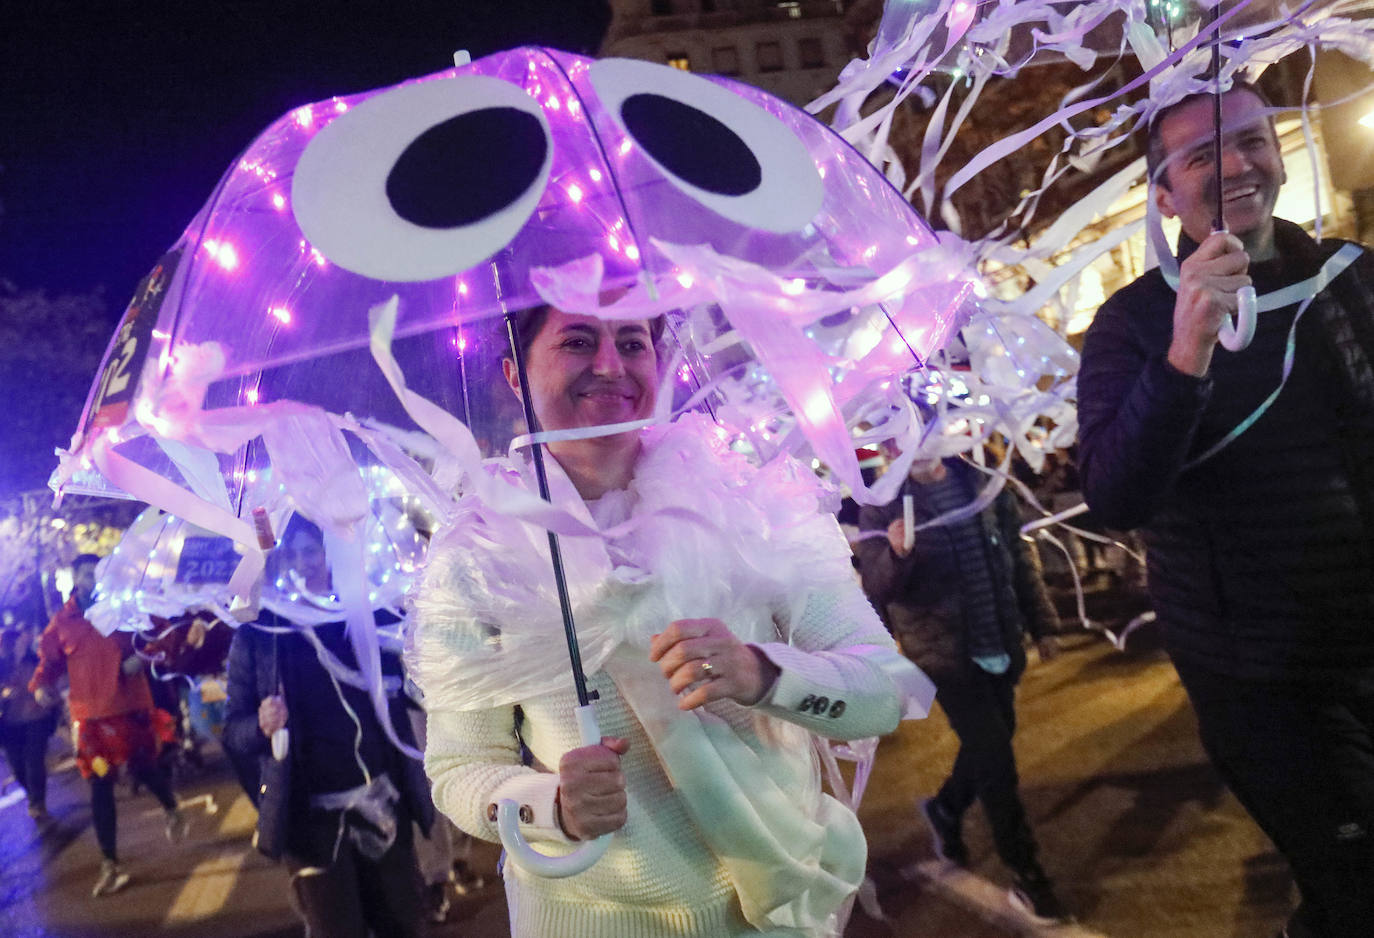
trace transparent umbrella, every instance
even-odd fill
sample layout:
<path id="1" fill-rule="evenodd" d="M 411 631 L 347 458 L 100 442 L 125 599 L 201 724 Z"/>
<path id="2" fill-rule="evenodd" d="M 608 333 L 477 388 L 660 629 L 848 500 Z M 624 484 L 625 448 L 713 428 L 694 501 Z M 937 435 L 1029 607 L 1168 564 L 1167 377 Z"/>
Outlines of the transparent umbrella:
<path id="1" fill-rule="evenodd" d="M 268 128 L 228 170 L 208 202 L 140 288 L 111 345 L 71 447 L 53 480 L 57 490 L 131 495 L 234 541 L 242 557 L 226 588 L 243 602 L 266 564 L 251 515 L 288 507 L 320 525 L 353 638 L 366 676 L 377 674 L 364 560 L 369 509 L 367 472 L 380 465 L 435 519 L 446 518 L 454 486 L 476 489 L 516 515 L 556 530 L 568 514 L 487 479 L 477 463 L 522 427 L 508 392 L 494 392 L 491 367 L 500 354 L 496 317 L 540 304 L 615 318 L 669 314 L 673 335 L 668 374 L 681 393 L 660 395 L 665 421 L 673 406 L 710 406 L 728 433 L 741 435 L 763 459 L 783 450 L 823 462 L 864 501 L 890 499 L 862 484 L 848 426 L 860 419 L 891 421 L 893 433 L 913 440 L 920 429 L 900 379 L 942 345 L 963 319 L 971 290 L 961 265 L 886 180 L 842 139 L 810 116 L 749 86 L 630 60 L 592 60 L 525 47 L 386 89 L 299 107 Z"/>

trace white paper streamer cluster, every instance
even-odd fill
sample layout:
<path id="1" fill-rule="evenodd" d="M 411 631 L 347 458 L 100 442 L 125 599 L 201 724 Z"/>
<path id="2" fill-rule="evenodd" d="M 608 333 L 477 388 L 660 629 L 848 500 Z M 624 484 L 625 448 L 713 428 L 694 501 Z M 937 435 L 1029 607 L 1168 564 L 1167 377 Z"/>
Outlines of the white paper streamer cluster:
<path id="1" fill-rule="evenodd" d="M 1030 247 L 1016 241 L 1035 224 L 1035 209 L 1046 191 L 1099 166 L 1104 156 L 1127 142 L 1162 107 L 1194 92 L 1208 91 L 1211 37 L 1221 35 L 1221 81 L 1226 88 L 1236 79 L 1254 80 L 1270 65 L 1299 50 L 1334 49 L 1374 63 L 1374 21 L 1350 16 L 1366 4 L 1344 0 L 1281 3 L 1246 0 L 1222 5 L 1214 27 L 1201 7 L 1140 0 L 1097 0 L 1069 5 L 1041 0 L 939 0 L 933 3 L 889 0 L 867 57 L 848 64 L 836 87 L 807 106 L 815 114 L 835 104 L 834 126 L 882 169 L 927 218 L 942 218 L 957 232 L 963 224 L 950 198 L 972 179 L 996 169 L 1000 160 L 1051 133 L 1064 135 L 1036 190 L 1025 194 L 1007 222 L 981 238 L 965 242 L 942 231 L 948 250 L 961 251 L 970 269 L 983 273 L 1017 267 L 1034 286 L 1015 296 L 990 296 L 981 300 L 982 313 L 963 330 L 969 371 L 963 371 L 963 356 L 930 365 L 925 393 L 937 411 L 939 429 L 950 434 L 941 450 L 978 455 L 987 436 L 998 432 L 1037 471 L 1047 452 L 1071 444 L 1076 432 L 1075 397 L 1076 354 L 1062 333 L 1046 325 L 1036 313 L 1074 298 L 1087 265 L 1140 230 L 1138 223 L 1093 238 L 1086 230 L 1144 174 L 1143 160 L 1135 160 L 1083 197 L 1044 229 Z M 1136 58 L 1143 73 L 1116 90 L 1103 90 L 1095 79 L 1085 81 L 1031 127 L 994 142 L 959 166 L 946 163 L 955 135 L 977 110 L 989 82 L 999 79 L 1033 81 L 1033 66 L 1068 61 L 1087 71 L 1102 57 Z M 910 100 L 932 110 L 919 154 L 902 161 L 888 140 L 895 114 Z M 897 87 L 885 104 L 866 113 L 863 107 L 885 82 Z M 1111 115 L 1104 122 L 1078 128 L 1072 121 L 1077 115 L 1105 110 Z M 1051 264 L 1072 243 L 1073 253 Z M 937 189 L 937 174 L 948 177 Z"/>

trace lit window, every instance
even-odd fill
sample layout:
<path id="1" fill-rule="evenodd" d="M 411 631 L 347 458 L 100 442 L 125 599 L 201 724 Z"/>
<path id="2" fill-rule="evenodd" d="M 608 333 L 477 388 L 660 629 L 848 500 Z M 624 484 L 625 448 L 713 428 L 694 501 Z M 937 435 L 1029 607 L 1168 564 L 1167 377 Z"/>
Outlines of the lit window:
<path id="1" fill-rule="evenodd" d="M 667 64 L 672 67 L 684 71 L 691 71 L 689 56 L 684 52 L 674 52 L 667 55 Z"/>
<path id="2" fill-rule="evenodd" d="M 721 75 L 732 76 L 740 74 L 738 51 L 734 46 L 718 47 L 712 50 L 712 66 L 715 73 Z"/>
<path id="3" fill-rule="evenodd" d="M 802 68 L 809 69 L 825 67 L 825 59 L 822 40 L 818 37 L 804 37 L 799 40 L 799 53 Z"/>
<path id="4" fill-rule="evenodd" d="M 802 14 L 801 5 L 797 0 L 786 0 L 786 2 L 778 2 L 778 8 L 785 10 L 788 17 L 795 19 L 801 18 Z"/>
<path id="5" fill-rule="evenodd" d="M 780 71 L 783 67 L 782 52 L 780 43 L 776 41 L 768 41 L 756 43 L 756 55 L 759 71 L 764 72 Z"/>

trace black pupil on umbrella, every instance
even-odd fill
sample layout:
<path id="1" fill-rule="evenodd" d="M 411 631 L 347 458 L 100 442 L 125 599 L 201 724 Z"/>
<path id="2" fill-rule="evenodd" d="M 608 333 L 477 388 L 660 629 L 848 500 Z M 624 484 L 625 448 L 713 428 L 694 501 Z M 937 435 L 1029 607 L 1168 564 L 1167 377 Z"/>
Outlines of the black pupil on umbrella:
<path id="1" fill-rule="evenodd" d="M 626 98 L 621 106 L 621 116 L 627 130 L 652 158 L 680 179 L 710 193 L 731 196 L 742 196 L 757 189 L 762 181 L 762 171 L 759 161 L 744 140 L 724 123 L 702 110 L 674 99 L 652 93 L 639 93 Z"/>
<path id="2" fill-rule="evenodd" d="M 414 139 L 396 161 L 386 180 L 386 195 L 399 217 L 425 228 L 446 229 L 469 225 L 496 214 L 517 200 L 538 177 L 549 145 L 539 119 L 515 108 L 495 107 L 467 112 L 430 127 Z"/>

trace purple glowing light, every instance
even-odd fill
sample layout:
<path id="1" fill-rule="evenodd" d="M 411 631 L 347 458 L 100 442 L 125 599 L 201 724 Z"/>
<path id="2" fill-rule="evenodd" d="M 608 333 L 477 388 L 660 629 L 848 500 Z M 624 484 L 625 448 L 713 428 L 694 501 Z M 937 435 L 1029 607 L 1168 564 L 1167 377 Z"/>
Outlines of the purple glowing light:
<path id="1" fill-rule="evenodd" d="M 208 240 L 203 243 L 204 248 L 224 271 L 232 272 L 239 267 L 239 259 L 237 251 L 231 243 L 212 240 Z"/>

